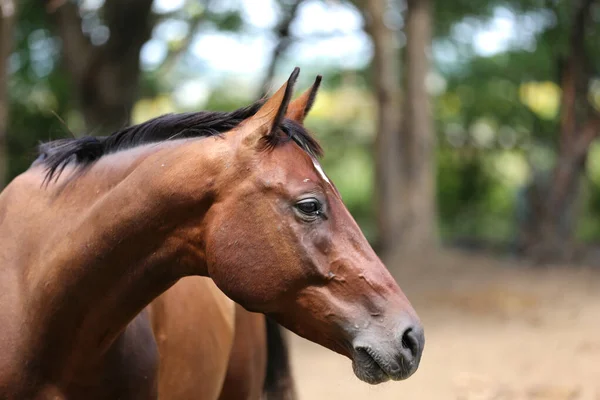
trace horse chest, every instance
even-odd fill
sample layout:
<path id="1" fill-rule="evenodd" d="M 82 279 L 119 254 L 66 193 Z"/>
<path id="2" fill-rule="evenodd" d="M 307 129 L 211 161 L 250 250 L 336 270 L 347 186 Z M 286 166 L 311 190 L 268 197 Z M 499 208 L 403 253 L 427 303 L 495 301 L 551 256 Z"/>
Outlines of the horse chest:
<path id="1" fill-rule="evenodd" d="M 80 375 L 67 387 L 68 399 L 80 399 L 99 400 L 110 399 L 133 400 L 151 400 L 157 398 L 158 351 L 146 313 L 142 312 L 129 324 L 121 336 L 116 340 L 107 353 L 99 367 Z"/>
<path id="2" fill-rule="evenodd" d="M 139 315 L 114 343 L 105 355 L 91 365 L 64 366 L 60 359 L 60 355 L 50 363 L 43 363 L 34 356 L 28 358 L 23 356 L 32 353 L 27 345 L 28 339 L 16 341 L 18 330 L 11 329 L 7 326 L 2 327 L 3 334 L 0 338 L 0 399 L 13 400 L 76 400 L 80 399 L 93 400 L 118 399 L 123 400 L 151 400 L 157 398 L 158 352 L 148 322 L 144 315 Z"/>

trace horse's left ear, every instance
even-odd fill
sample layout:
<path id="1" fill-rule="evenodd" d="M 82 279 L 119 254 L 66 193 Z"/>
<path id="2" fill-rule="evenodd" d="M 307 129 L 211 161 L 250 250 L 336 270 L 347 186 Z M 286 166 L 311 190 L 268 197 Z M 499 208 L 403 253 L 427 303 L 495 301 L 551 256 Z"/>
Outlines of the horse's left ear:
<path id="1" fill-rule="evenodd" d="M 268 99 L 256 113 L 256 114 L 249 118 L 245 124 L 250 131 L 249 136 L 246 140 L 259 139 L 266 136 L 277 134 L 277 131 L 287 112 L 293 92 L 294 86 L 299 74 L 300 68 L 296 67 L 285 84 L 272 96 Z"/>
<path id="2" fill-rule="evenodd" d="M 313 85 L 299 97 L 295 100 L 291 102 L 287 109 L 286 118 L 290 119 L 302 124 L 304 120 L 310 111 L 312 107 L 322 80 L 322 76 L 318 75 Z"/>

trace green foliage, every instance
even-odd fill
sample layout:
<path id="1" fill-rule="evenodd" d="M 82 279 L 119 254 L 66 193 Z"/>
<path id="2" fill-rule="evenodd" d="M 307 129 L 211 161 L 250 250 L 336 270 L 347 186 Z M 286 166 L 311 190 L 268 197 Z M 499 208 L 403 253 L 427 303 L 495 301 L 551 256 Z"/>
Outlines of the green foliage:
<path id="1" fill-rule="evenodd" d="M 243 20 L 238 10 L 233 10 L 221 13 L 217 13 L 211 12 L 206 18 L 210 19 L 215 28 L 220 31 L 231 32 L 238 32 L 243 25 Z"/>
<path id="2" fill-rule="evenodd" d="M 53 37 L 46 19 L 44 8 L 34 1 L 25 1 L 21 3 L 17 26 L 15 50 L 9 61 L 11 72 L 9 83 L 9 113 L 8 138 L 9 166 L 8 173 L 10 179 L 27 169 L 33 160 L 37 157 L 36 148 L 39 142 L 64 137 L 71 134 L 56 115 L 67 115 L 71 107 L 69 84 L 63 70 L 59 68 L 60 61 L 59 42 Z"/>
<path id="3" fill-rule="evenodd" d="M 508 1 L 456 2 L 436 2 L 436 41 L 439 50 L 450 51 L 462 55 L 453 62 L 442 57 L 436 67 L 446 82 L 446 90 L 435 99 L 434 105 L 440 148 L 438 156 L 438 203 L 443 234 L 448 238 L 462 235 L 506 240 L 514 237 L 517 227 L 516 215 L 520 212 L 517 197 L 534 172 L 549 173 L 553 162 L 553 153 L 548 157 L 548 149 L 556 149 L 561 69 L 569 50 L 569 27 L 571 3 L 562 1 L 525 0 Z M 523 47 L 518 40 L 511 47 L 492 56 L 479 56 L 470 46 L 470 38 L 458 37 L 455 28 L 460 24 L 470 26 L 473 33 L 497 12 L 499 6 L 509 10 L 525 36 L 533 32 L 533 44 Z M 589 216 L 597 216 L 600 209 L 595 205 L 600 197 L 597 184 L 592 181 L 587 187 L 580 236 L 590 239 L 599 235 L 600 231 Z M 598 52 L 591 50 L 598 37 L 596 23 L 587 33 L 585 45 L 589 47 L 594 71 L 599 71 Z M 510 175 L 514 165 L 518 171 L 519 179 L 511 181 L 500 177 Z M 509 152 L 513 158 L 501 163 L 494 160 Z"/>
<path id="4" fill-rule="evenodd" d="M 507 240 L 514 231 L 516 221 L 512 218 L 515 202 L 514 188 L 511 182 L 503 182 L 493 162 L 495 155 L 472 148 L 457 151 L 449 148 L 443 148 L 438 152 L 437 185 L 437 202 L 441 225 L 443 238 L 450 240 L 457 237 L 482 238 L 489 240 Z"/>

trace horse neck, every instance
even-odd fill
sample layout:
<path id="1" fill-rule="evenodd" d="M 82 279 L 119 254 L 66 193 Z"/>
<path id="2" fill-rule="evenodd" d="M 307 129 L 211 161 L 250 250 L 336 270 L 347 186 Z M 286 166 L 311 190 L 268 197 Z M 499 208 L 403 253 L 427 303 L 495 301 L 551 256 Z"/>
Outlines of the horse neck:
<path id="1" fill-rule="evenodd" d="M 47 232 L 54 232 L 39 248 L 44 256 L 34 269 L 29 267 L 32 320 L 41 325 L 37 330 L 45 332 L 44 343 L 53 343 L 47 351 L 56 352 L 73 350 L 76 358 L 69 360 L 75 365 L 95 353 L 102 354 L 137 313 L 180 278 L 187 275 L 206 275 L 203 245 L 204 216 L 211 205 L 214 186 L 222 170 L 217 164 L 227 160 L 223 142 L 205 139 L 174 144 L 157 145 L 107 156 L 70 182 L 67 177 L 43 200 L 51 204 L 46 216 L 52 214 L 41 228 Z M 74 210 L 80 211 L 76 217 L 69 216 Z M 52 354 L 48 359 L 55 359 L 61 354 Z"/>

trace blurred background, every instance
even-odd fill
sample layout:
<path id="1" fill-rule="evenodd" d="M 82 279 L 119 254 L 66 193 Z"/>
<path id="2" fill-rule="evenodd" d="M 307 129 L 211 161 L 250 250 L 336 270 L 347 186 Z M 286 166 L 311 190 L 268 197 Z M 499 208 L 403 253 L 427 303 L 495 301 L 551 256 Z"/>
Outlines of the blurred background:
<path id="1" fill-rule="evenodd" d="M 600 130 L 600 0 L 255 0 L 0 0 L 0 188 L 28 167 L 35 157 L 37 143 L 69 136 L 100 135 L 169 112 L 201 110 L 230 110 L 244 106 L 280 86 L 296 65 L 302 68 L 298 90 L 308 87 L 319 73 L 325 78 L 307 125 L 326 149 L 323 165 L 366 235 L 405 290 L 425 323 L 427 343 L 421 369 L 409 381 L 372 387 L 355 380 L 348 360 L 292 335 L 293 360 L 299 393 L 303 399 L 395 398 L 420 399 L 600 399 L 600 337 L 600 282 L 596 270 L 600 232 L 600 144 L 595 140 Z"/>

